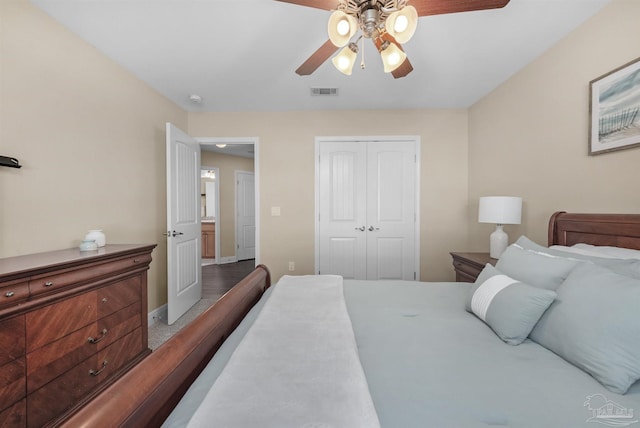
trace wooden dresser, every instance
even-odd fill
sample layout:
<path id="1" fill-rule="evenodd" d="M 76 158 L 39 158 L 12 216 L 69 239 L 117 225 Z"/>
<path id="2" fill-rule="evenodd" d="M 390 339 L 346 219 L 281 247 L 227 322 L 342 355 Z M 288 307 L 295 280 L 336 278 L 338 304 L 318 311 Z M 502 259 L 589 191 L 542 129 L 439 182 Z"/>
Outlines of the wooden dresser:
<path id="1" fill-rule="evenodd" d="M 0 259 L 0 427 L 29 427 L 54 426 L 79 407 L 96 392 L 110 384 L 149 353 L 147 338 L 147 274 L 154 245 L 108 245 L 96 251 L 80 252 L 78 248 Z"/>

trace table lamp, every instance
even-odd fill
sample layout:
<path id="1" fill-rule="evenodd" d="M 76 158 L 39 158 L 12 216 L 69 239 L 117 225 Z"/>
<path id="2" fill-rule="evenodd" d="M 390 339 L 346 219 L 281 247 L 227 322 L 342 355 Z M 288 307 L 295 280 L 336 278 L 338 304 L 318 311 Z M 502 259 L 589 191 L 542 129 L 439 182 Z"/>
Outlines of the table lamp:
<path id="1" fill-rule="evenodd" d="M 508 236 L 503 229 L 504 224 L 521 224 L 521 216 L 522 198 L 518 197 L 496 196 L 480 197 L 479 205 L 478 222 L 485 223 L 492 223 L 496 224 L 496 229 L 490 236 L 490 257 L 495 259 L 499 258 L 506 248 L 508 244 Z"/>

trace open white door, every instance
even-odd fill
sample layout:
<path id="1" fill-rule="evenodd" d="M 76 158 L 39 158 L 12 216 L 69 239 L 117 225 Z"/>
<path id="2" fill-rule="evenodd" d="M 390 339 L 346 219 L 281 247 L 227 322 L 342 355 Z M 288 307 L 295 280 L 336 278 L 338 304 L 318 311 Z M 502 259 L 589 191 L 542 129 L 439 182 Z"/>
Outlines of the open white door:
<path id="1" fill-rule="evenodd" d="M 256 251 L 256 219 L 255 196 L 255 177 L 253 172 L 246 172 L 236 171 L 236 197 L 237 229 L 236 234 L 237 242 L 236 257 L 238 261 L 243 260 L 254 259 Z"/>
<path id="2" fill-rule="evenodd" d="M 200 144 L 172 124 L 166 123 L 167 144 L 167 244 L 168 324 L 172 324 L 201 298 L 202 290 L 200 261 L 201 257 L 200 189 Z"/>

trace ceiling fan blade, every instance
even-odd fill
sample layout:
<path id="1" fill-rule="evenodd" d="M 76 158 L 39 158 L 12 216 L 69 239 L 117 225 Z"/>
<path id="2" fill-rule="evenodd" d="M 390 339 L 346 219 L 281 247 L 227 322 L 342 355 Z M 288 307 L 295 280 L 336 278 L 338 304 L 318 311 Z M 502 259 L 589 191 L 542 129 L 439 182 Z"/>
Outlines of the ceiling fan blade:
<path id="1" fill-rule="evenodd" d="M 443 14 L 499 8 L 505 7 L 510 0 L 412 0 L 408 2 L 417 9 L 418 16 L 425 16 Z"/>
<path id="2" fill-rule="evenodd" d="M 288 3 L 320 9 L 325 10 L 329 10 L 329 11 L 337 9 L 338 4 L 338 0 L 275 0 Z"/>
<path id="3" fill-rule="evenodd" d="M 413 67 L 408 58 L 406 58 L 404 62 L 397 68 L 393 71 L 391 73 L 395 79 L 401 78 L 406 76 L 407 75 L 412 71 L 413 71 Z"/>
<path id="4" fill-rule="evenodd" d="M 328 40 L 305 61 L 296 71 L 297 74 L 302 76 L 311 74 L 322 64 L 339 49 L 329 40 Z"/>

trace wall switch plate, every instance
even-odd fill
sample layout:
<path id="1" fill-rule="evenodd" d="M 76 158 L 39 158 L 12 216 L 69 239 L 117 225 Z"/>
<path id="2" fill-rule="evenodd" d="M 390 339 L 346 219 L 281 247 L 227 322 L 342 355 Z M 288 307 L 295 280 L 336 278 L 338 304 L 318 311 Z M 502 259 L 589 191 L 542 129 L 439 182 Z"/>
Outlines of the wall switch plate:
<path id="1" fill-rule="evenodd" d="M 274 206 L 275 207 L 271 207 L 271 215 L 274 216 L 279 216 L 281 215 L 281 211 L 279 205 L 278 207 Z"/>
<path id="2" fill-rule="evenodd" d="M 295 263 L 293 261 L 289 261 L 289 263 L 288 270 L 291 271 L 295 271 Z"/>

